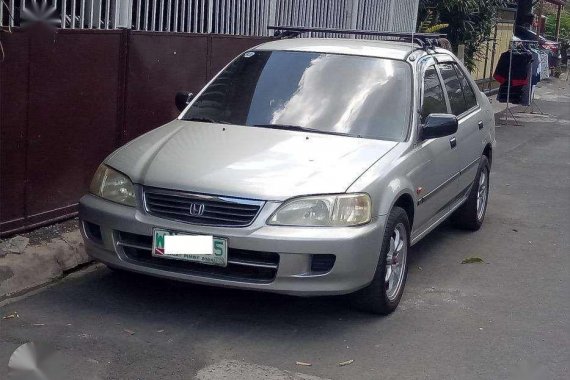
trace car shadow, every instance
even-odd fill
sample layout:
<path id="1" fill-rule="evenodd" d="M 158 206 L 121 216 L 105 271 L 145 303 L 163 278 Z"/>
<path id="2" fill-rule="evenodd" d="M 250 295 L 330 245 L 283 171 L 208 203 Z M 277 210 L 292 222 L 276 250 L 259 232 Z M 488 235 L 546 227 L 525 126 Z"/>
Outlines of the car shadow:
<path id="1" fill-rule="evenodd" d="M 427 235 L 412 247 L 411 248 L 409 258 L 409 268 L 415 266 L 419 266 L 433 259 L 433 255 L 441 254 L 442 249 L 448 245 L 453 245 L 457 244 L 459 238 L 466 236 L 470 236 L 473 232 L 456 228 L 450 220 L 446 220 Z"/>
<path id="2" fill-rule="evenodd" d="M 335 297 L 298 297 L 271 293 L 204 286 L 132 273 L 113 271 L 104 267 L 76 280 L 80 291 L 58 289 L 57 291 L 66 291 L 67 302 L 85 311 L 92 310 L 95 314 L 104 309 L 107 316 L 128 316 L 142 321 L 149 317 L 164 324 L 182 327 L 192 323 L 206 323 L 218 326 L 230 325 L 240 321 L 260 327 L 302 329 L 306 331 L 316 328 L 320 329 L 330 324 L 336 324 L 340 321 L 349 321 L 364 325 L 375 323 L 379 316 L 361 312 L 350 307 L 347 296 Z M 409 260 L 411 266 L 420 266 L 440 251 L 440 247 L 455 236 L 463 233 L 444 223 L 411 249 Z M 395 315 L 402 311 L 396 310 Z"/>

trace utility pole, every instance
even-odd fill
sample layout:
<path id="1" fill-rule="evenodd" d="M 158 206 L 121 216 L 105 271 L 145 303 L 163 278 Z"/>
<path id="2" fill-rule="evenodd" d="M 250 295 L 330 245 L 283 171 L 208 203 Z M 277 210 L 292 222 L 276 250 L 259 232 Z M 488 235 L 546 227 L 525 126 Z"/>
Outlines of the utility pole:
<path id="1" fill-rule="evenodd" d="M 537 36 L 537 40 L 540 41 L 541 30 L 542 24 L 543 4 L 543 0 L 540 0 L 539 3 L 537 21 L 537 30 L 536 28 Z"/>
<path id="2" fill-rule="evenodd" d="M 534 17 L 532 12 L 533 4 L 533 0 L 519 0 L 518 3 L 516 22 L 516 26 L 519 26 L 528 29 L 532 29 L 532 24 Z"/>
<path id="3" fill-rule="evenodd" d="M 559 41 L 560 29 L 560 25 L 561 15 L 562 5 L 558 5 L 557 10 L 556 26 L 555 31 L 555 35 L 557 43 Z"/>

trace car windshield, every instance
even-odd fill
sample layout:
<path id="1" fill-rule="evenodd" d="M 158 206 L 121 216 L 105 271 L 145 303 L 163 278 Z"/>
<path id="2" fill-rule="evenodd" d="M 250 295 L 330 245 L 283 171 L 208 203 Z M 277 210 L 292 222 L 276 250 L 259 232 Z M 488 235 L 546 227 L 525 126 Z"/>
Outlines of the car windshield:
<path id="1" fill-rule="evenodd" d="M 309 52 L 279 51 L 250 51 L 243 54 L 227 67 L 199 96 L 183 117 L 184 121 L 189 120 L 308 131 L 398 141 L 405 139 L 408 129 L 411 110 L 411 69 L 405 62 L 381 58 Z"/>

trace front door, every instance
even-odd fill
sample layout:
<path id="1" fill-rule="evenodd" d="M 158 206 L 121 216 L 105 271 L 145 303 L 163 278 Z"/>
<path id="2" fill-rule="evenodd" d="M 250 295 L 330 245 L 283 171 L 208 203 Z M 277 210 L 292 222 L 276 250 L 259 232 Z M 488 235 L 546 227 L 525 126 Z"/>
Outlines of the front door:
<path id="1" fill-rule="evenodd" d="M 414 231 L 412 239 L 439 220 L 449 209 L 450 200 L 456 196 L 456 185 L 457 173 L 456 154 L 454 140 L 457 137 L 455 135 L 420 141 L 414 153 L 416 165 L 410 175 L 410 179 L 416 188 L 417 198 L 417 204 L 414 222 Z M 420 124 L 424 122 L 428 115 L 434 113 L 448 113 L 448 107 L 440 78 L 434 64 L 426 68 L 423 74 L 421 116 Z"/>

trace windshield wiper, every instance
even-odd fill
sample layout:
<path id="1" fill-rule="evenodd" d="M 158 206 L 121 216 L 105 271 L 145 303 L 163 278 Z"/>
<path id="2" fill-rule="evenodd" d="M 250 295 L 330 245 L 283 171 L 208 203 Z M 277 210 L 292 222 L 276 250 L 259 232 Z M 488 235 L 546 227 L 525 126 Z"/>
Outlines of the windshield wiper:
<path id="1" fill-rule="evenodd" d="M 219 121 L 206 117 L 192 117 L 188 118 L 184 118 L 183 120 L 188 121 L 193 121 L 210 123 L 223 124 L 230 124 L 229 122 L 223 121 Z"/>
<path id="2" fill-rule="evenodd" d="M 295 125 L 279 124 L 255 124 L 254 127 L 258 127 L 276 129 L 280 129 L 293 131 L 310 132 L 314 133 L 327 134 L 345 136 L 352 136 L 352 135 L 345 133 L 333 131 L 325 131 L 313 128 L 304 127 Z"/>

